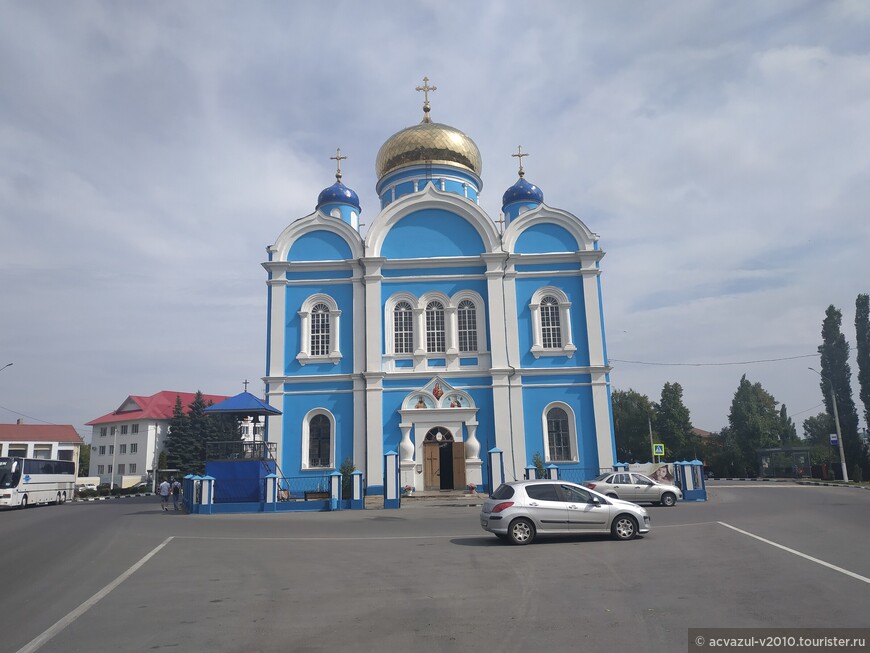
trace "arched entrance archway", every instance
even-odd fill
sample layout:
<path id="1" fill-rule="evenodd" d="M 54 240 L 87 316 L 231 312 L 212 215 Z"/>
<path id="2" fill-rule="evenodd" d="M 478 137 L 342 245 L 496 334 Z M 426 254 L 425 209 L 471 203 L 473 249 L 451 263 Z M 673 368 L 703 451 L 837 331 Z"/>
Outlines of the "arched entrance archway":
<path id="1" fill-rule="evenodd" d="M 424 490 L 448 490 L 464 488 L 466 483 L 465 454 L 465 442 L 457 442 L 450 431 L 442 426 L 435 426 L 426 432 L 423 443 L 424 463 Z"/>

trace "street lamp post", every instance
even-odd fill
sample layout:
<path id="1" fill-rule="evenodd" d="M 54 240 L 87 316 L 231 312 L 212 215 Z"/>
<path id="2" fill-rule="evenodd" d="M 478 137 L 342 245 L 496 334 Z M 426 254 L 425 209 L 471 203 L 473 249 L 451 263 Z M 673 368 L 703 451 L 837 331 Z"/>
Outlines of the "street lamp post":
<path id="1" fill-rule="evenodd" d="M 112 426 L 113 434 L 112 457 L 112 470 L 110 480 L 110 491 L 114 489 L 115 465 L 116 458 L 117 436 L 117 426 Z"/>
<path id="2" fill-rule="evenodd" d="M 834 388 L 832 381 L 813 368 L 807 368 L 815 372 L 824 380 L 828 382 L 830 389 L 830 394 L 833 408 L 839 451 L 842 474 L 844 482 L 849 482 L 845 457 L 837 404 Z"/>

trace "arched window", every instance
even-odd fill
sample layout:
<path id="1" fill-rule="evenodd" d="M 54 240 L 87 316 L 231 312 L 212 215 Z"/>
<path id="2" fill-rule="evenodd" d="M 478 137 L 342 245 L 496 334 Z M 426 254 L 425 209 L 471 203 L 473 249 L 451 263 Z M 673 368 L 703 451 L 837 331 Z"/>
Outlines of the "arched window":
<path id="1" fill-rule="evenodd" d="M 555 406 L 546 413 L 549 461 L 572 461 L 571 448 L 571 441 L 568 415 L 564 409 Z"/>
<path id="2" fill-rule="evenodd" d="M 532 321 L 532 343 L 531 352 L 536 358 L 543 356 L 561 356 L 572 357 L 577 349 L 573 342 L 571 323 L 571 303 L 565 293 L 561 289 L 551 286 L 547 286 L 539 289 L 535 292 L 529 305 Z"/>
<path id="3" fill-rule="evenodd" d="M 332 467 L 331 460 L 331 423 L 327 416 L 322 414 L 319 414 L 312 417 L 309 422 L 308 455 L 308 465 L 310 468 L 317 467 Z"/>
<path id="4" fill-rule="evenodd" d="M 317 294 L 309 297 L 304 301 L 298 313 L 300 319 L 299 340 L 300 350 L 296 357 L 301 364 L 329 361 L 336 365 L 342 357 L 340 350 L 339 336 L 340 332 L 339 323 L 341 312 L 333 298 L 324 294 Z"/>
<path id="5" fill-rule="evenodd" d="M 561 330 L 561 324 L 558 300 L 552 296 L 546 296 L 541 300 L 540 305 L 541 328 L 542 334 L 542 346 L 546 349 L 559 349 L 562 347 Z"/>
<path id="6" fill-rule="evenodd" d="M 311 329 L 310 337 L 311 339 L 310 352 L 312 356 L 325 356 L 329 354 L 330 350 L 330 322 L 329 307 L 323 303 L 319 303 L 312 308 L 311 315 Z"/>
<path id="7" fill-rule="evenodd" d="M 442 303 L 437 301 L 432 301 L 427 304 L 425 311 L 426 327 L 426 340 L 428 353 L 442 353 L 446 351 L 445 327 L 445 318 L 444 307 Z"/>
<path id="8" fill-rule="evenodd" d="M 393 324 L 394 328 L 393 337 L 394 354 L 413 354 L 413 314 L 411 305 L 406 301 L 400 301 L 395 305 L 393 317 Z"/>
<path id="9" fill-rule="evenodd" d="M 460 352 L 475 352 L 478 350 L 476 308 L 475 303 L 467 299 L 460 302 L 458 308 L 458 343 Z"/>

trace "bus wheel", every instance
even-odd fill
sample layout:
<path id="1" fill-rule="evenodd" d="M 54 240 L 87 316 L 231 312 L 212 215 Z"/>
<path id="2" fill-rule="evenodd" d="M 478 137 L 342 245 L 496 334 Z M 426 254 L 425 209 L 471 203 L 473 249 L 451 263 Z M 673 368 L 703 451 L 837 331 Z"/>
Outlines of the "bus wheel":
<path id="1" fill-rule="evenodd" d="M 20 506 L 23 509 L 27 507 L 28 503 L 28 496 L 25 494 L 22 498 Z"/>
<path id="2" fill-rule="evenodd" d="M 61 496 L 59 491 L 56 496 L 55 504 L 58 505 L 60 505 L 61 501 Z"/>
<path id="3" fill-rule="evenodd" d="M 61 496 L 61 504 L 63 504 L 66 502 L 67 498 L 67 496 L 65 492 L 63 492 Z"/>

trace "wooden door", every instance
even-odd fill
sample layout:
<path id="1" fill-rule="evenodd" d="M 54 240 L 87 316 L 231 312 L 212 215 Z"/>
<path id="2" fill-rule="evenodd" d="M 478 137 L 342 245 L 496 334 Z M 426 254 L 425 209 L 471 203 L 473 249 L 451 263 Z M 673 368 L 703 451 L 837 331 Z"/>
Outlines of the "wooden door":
<path id="1" fill-rule="evenodd" d="M 439 442 L 424 442 L 424 490 L 440 490 L 440 469 Z"/>
<path id="2" fill-rule="evenodd" d="M 464 442 L 453 442 L 453 489 L 465 489 L 466 485 L 466 468 L 465 459 Z"/>

